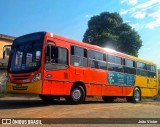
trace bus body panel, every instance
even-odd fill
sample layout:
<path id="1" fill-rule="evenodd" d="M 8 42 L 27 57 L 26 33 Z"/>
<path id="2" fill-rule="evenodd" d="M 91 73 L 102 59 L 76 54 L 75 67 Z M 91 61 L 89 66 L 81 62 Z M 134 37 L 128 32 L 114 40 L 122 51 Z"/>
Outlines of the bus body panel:
<path id="1" fill-rule="evenodd" d="M 69 83 L 65 82 L 60 82 L 54 81 L 48 80 L 50 81 L 47 80 L 45 81 L 44 82 L 43 87 L 42 94 L 51 95 L 70 95 L 70 91 L 71 87 L 72 84 L 68 82 Z"/>
<path id="2" fill-rule="evenodd" d="M 123 87 L 122 86 L 118 86 L 108 85 L 106 87 L 106 92 L 105 90 L 104 97 L 105 95 L 108 96 L 116 96 L 114 95 L 118 96 L 122 96 L 123 95 L 122 90 Z"/>
<path id="3" fill-rule="evenodd" d="M 82 68 L 70 66 L 70 82 L 74 82 L 72 83 L 79 81 L 83 81 L 85 84 L 89 82 L 90 76 L 90 71 L 89 73 L 88 69 L 84 68 Z"/>
<path id="4" fill-rule="evenodd" d="M 90 69 L 88 69 L 89 73 L 88 77 L 89 75 L 89 82 L 93 84 L 99 84 L 103 85 L 107 84 L 107 72 L 104 70 Z"/>
<path id="5" fill-rule="evenodd" d="M 132 94 L 134 87 L 135 86 L 123 86 L 122 91 L 123 89 L 123 95 L 121 96 L 132 96 L 133 92 Z"/>
<path id="6" fill-rule="evenodd" d="M 135 82 L 135 86 L 136 85 L 140 87 L 147 87 L 147 78 L 142 76 L 136 76 Z"/>
<path id="7" fill-rule="evenodd" d="M 157 95 L 157 89 L 155 88 L 141 88 L 141 92 L 143 96 L 147 97 L 151 97 Z"/>
<path id="8" fill-rule="evenodd" d="M 147 87 L 150 88 L 155 88 L 153 89 L 157 88 L 158 80 L 157 78 L 147 78 Z"/>

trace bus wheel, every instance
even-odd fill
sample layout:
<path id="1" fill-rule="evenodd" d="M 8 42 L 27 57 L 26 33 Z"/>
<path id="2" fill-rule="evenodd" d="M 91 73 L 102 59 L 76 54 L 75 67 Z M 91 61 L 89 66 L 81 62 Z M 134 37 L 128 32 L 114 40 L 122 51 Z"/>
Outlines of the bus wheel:
<path id="1" fill-rule="evenodd" d="M 79 104 L 83 102 L 84 102 L 85 98 L 85 91 L 83 87 L 81 86 L 76 86 L 72 88 L 70 96 L 68 96 L 66 97 L 66 101 L 71 104 Z"/>
<path id="2" fill-rule="evenodd" d="M 140 102 L 141 100 L 141 93 L 139 88 L 137 87 L 136 87 L 133 92 L 132 101 L 134 103 Z"/>
<path id="3" fill-rule="evenodd" d="M 117 97 L 107 96 L 102 96 L 102 98 L 104 101 L 105 102 L 113 102 L 116 98 Z"/>
<path id="4" fill-rule="evenodd" d="M 43 95 L 41 94 L 39 95 L 40 97 L 44 102 L 49 102 L 47 103 L 52 102 L 53 102 L 55 98 L 53 96 L 49 95 Z"/>

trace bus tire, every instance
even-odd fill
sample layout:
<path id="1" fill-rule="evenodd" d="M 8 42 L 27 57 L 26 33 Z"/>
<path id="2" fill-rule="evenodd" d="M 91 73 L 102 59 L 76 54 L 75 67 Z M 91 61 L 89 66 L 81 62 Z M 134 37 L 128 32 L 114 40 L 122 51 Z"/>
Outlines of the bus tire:
<path id="1" fill-rule="evenodd" d="M 41 94 L 39 95 L 41 99 L 45 102 L 49 103 L 54 101 L 55 98 L 51 95 L 43 95 Z"/>
<path id="2" fill-rule="evenodd" d="M 83 87 L 79 85 L 77 87 L 77 85 L 71 89 L 71 91 L 70 96 L 68 96 L 66 97 L 66 101 L 70 104 L 79 104 L 85 101 L 85 95 L 86 97 L 85 91 Z"/>
<path id="3" fill-rule="evenodd" d="M 102 96 L 102 98 L 104 101 L 105 102 L 110 103 L 108 102 L 113 102 L 116 98 L 117 97 L 109 96 Z"/>
<path id="4" fill-rule="evenodd" d="M 137 87 L 135 87 L 133 93 L 132 97 L 132 101 L 133 103 L 137 103 L 141 101 L 141 92 L 139 88 Z"/>

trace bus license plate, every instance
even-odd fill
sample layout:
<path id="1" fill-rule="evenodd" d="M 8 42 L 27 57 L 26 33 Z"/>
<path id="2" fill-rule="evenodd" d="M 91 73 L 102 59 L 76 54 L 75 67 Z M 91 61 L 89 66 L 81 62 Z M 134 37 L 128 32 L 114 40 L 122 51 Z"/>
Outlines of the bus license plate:
<path id="1" fill-rule="evenodd" d="M 21 88 L 22 86 L 22 84 L 16 84 L 17 89 L 18 88 Z"/>

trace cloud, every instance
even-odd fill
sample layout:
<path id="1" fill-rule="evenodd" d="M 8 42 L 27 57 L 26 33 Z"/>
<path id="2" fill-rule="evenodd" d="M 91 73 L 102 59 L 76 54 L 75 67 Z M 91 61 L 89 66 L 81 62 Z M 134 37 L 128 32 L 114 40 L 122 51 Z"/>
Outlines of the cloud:
<path id="1" fill-rule="evenodd" d="M 160 2 L 160 0 L 150 0 L 146 2 L 138 5 L 134 8 L 140 9 L 147 8 L 153 6 L 155 4 Z"/>
<path id="2" fill-rule="evenodd" d="M 85 17 L 88 18 L 89 18 L 93 15 L 86 14 Z"/>
<path id="3" fill-rule="evenodd" d="M 120 2 L 121 4 L 126 3 L 129 5 L 133 5 L 137 4 L 138 0 L 121 0 Z"/>
<path id="4" fill-rule="evenodd" d="M 141 19 L 145 18 L 146 14 L 147 13 L 143 12 L 138 11 L 134 13 L 133 12 L 132 17 L 139 19 Z"/>
<path id="5" fill-rule="evenodd" d="M 157 18 L 157 19 L 151 22 L 150 22 L 146 25 L 146 29 L 147 28 L 153 29 L 160 26 L 160 18 Z"/>
<path id="6" fill-rule="evenodd" d="M 121 15 L 125 15 L 126 14 L 135 12 L 137 10 L 134 8 L 132 8 L 127 10 L 121 9 L 121 11 L 119 12 Z"/>
<path id="7" fill-rule="evenodd" d="M 148 15 L 149 16 L 153 18 L 159 18 L 160 16 L 160 10 L 153 12 Z"/>
<path id="8" fill-rule="evenodd" d="M 154 20 L 150 22 L 146 25 L 146 29 L 147 28 L 153 29 L 160 26 L 160 10 L 149 14 L 148 16 L 152 17 Z"/>
<path id="9" fill-rule="evenodd" d="M 151 50 L 151 48 L 149 47 L 143 47 L 144 50 Z"/>
<path id="10" fill-rule="evenodd" d="M 123 15 L 128 13 L 128 11 L 127 10 L 123 10 L 123 8 L 120 12 L 120 15 Z"/>
<path id="11" fill-rule="evenodd" d="M 160 0 L 151 0 L 144 3 L 140 4 L 139 4 L 130 9 L 124 10 L 123 8 L 120 12 L 120 14 L 134 13 L 135 12 L 139 10 L 142 11 L 148 11 L 146 10 L 151 9 L 155 6 L 159 6 L 160 4 Z"/>
<path id="12" fill-rule="evenodd" d="M 127 20 L 126 19 L 125 23 L 131 23 L 133 21 Z"/>
<path id="13" fill-rule="evenodd" d="M 138 29 L 145 28 L 145 25 L 138 23 L 133 24 L 131 21 L 130 26 L 134 29 Z"/>
<path id="14" fill-rule="evenodd" d="M 138 28 L 139 28 L 139 24 L 137 23 L 135 24 L 130 24 L 131 27 L 135 29 Z"/>
<path id="15" fill-rule="evenodd" d="M 147 24 L 142 24 L 146 26 L 143 27 L 146 28 L 153 29 L 160 26 L 160 0 L 149 0 L 149 1 L 138 4 L 136 4 L 136 5 L 129 9 L 123 9 L 120 11 L 120 15 L 128 15 L 126 14 L 130 15 L 130 18 L 141 19 L 141 20 L 143 19 L 147 19 L 143 21 Z M 121 3 L 125 3 L 130 0 L 121 0 Z M 136 2 L 138 3 L 138 1 Z"/>

